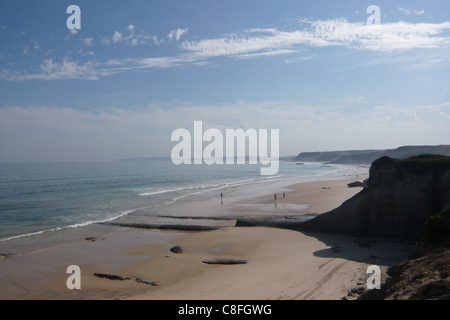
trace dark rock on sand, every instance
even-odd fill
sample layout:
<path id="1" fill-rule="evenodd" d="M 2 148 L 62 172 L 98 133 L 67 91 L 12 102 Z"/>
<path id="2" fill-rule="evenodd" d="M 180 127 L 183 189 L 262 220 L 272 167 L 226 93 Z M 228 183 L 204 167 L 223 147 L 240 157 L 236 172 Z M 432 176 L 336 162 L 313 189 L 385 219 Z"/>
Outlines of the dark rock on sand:
<path id="1" fill-rule="evenodd" d="M 117 226 L 135 228 L 151 229 L 168 230 L 191 231 L 210 231 L 220 229 L 224 226 L 217 226 L 195 225 L 191 225 L 169 224 L 156 224 L 136 223 L 114 222 L 102 222 L 98 224 Z"/>
<path id="2" fill-rule="evenodd" d="M 14 255 L 13 253 L 0 253 L 0 259 L 7 258 L 8 258 Z"/>
<path id="3" fill-rule="evenodd" d="M 135 278 L 135 280 L 136 282 L 145 284 L 154 286 L 158 286 L 160 285 L 156 282 L 151 282 L 137 278 Z"/>
<path id="4" fill-rule="evenodd" d="M 109 274 L 99 273 L 94 273 L 94 276 L 101 278 L 112 280 L 124 281 L 125 280 L 135 280 L 136 282 L 154 286 L 158 286 L 157 282 L 152 282 L 140 279 L 140 278 L 127 277 L 123 277 L 118 275 Z"/>
<path id="5" fill-rule="evenodd" d="M 108 274 L 98 273 L 94 273 L 94 276 L 101 278 L 103 278 L 111 280 L 117 280 L 121 281 L 126 280 L 124 277 L 116 275 Z"/>
<path id="6" fill-rule="evenodd" d="M 173 253 L 182 253 L 183 251 L 183 249 L 179 246 L 174 246 L 170 248 L 170 251 Z"/>
<path id="7" fill-rule="evenodd" d="M 364 187 L 364 183 L 359 181 L 355 181 L 355 182 L 348 183 L 347 185 L 349 188 L 360 187 Z"/>
<path id="8" fill-rule="evenodd" d="M 309 213 L 300 215 L 270 216 L 248 217 L 241 217 L 237 218 L 235 226 L 237 227 L 258 226 L 272 227 L 290 229 L 296 229 L 299 223 L 302 222 L 307 221 L 317 216 L 317 214 Z"/>
<path id="9" fill-rule="evenodd" d="M 235 220 L 239 217 L 235 216 L 178 216 L 162 215 L 158 215 L 156 216 L 161 218 L 176 219 L 180 219 L 199 220 Z"/>
<path id="10" fill-rule="evenodd" d="M 360 294 L 367 290 L 366 286 L 362 285 L 360 286 L 352 288 L 349 292 L 349 295 L 356 294 Z"/>
<path id="11" fill-rule="evenodd" d="M 242 264 L 246 264 L 247 262 L 247 260 L 235 259 L 214 259 L 212 260 L 203 260 L 202 262 L 206 264 L 220 264 L 225 265 Z"/>

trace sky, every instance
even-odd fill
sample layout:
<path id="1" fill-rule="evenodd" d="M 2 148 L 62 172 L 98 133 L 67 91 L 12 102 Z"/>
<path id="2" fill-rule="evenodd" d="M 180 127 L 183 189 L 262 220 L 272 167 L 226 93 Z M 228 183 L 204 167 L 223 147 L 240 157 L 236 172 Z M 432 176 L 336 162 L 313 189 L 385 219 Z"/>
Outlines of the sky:
<path id="1" fill-rule="evenodd" d="M 135 157 L 169 157 L 174 144 L 170 134 L 179 127 L 192 131 L 194 121 L 202 121 L 204 128 L 280 129 L 280 155 L 295 155 L 301 152 L 359 149 L 378 149 L 395 148 L 403 145 L 450 144 L 450 2 L 446 0 L 414 1 L 347 0 L 343 1 L 255 0 L 201 0 L 63 1 L 0 0 L 0 162 L 101 161 Z M 73 12 L 66 9 L 72 4 L 80 8 L 80 29 L 68 29 Z M 373 4 L 380 9 L 380 23 L 370 18 L 377 12 L 367 10 Z"/>

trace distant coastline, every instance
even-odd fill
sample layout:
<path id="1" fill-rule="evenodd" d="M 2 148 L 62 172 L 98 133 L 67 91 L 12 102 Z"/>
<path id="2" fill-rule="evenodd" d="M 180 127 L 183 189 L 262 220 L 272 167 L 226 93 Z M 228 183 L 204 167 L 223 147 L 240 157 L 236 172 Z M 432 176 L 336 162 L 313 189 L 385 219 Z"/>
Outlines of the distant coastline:
<path id="1" fill-rule="evenodd" d="M 306 162 L 320 162 L 330 164 L 369 165 L 375 160 L 384 156 L 387 156 L 398 159 L 403 159 L 423 154 L 429 154 L 450 156 L 450 145 L 419 145 L 417 146 L 403 146 L 393 149 L 375 149 L 353 150 L 323 151 L 305 152 L 301 152 L 297 155 L 287 155 L 278 157 L 280 161 L 295 162 L 301 163 Z M 115 162 L 124 162 L 128 161 L 132 162 L 147 161 L 170 160 L 170 157 L 133 157 L 129 158 L 121 158 L 112 160 Z"/>
<path id="2" fill-rule="evenodd" d="M 346 164 L 353 165 L 364 164 L 368 165 L 377 159 L 386 156 L 398 159 L 403 159 L 424 154 L 428 154 L 450 156 L 450 145 L 424 145 L 422 146 L 404 146 L 394 149 L 370 150 L 353 150 L 337 151 L 315 152 L 303 152 L 298 154 L 292 161 L 301 162 L 324 162 L 330 164 Z"/>

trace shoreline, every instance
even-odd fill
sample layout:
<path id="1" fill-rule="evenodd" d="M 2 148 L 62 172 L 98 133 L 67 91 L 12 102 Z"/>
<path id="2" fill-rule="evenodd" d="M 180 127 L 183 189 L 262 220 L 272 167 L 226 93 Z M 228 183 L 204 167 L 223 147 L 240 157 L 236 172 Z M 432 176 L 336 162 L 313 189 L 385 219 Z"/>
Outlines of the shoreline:
<path id="1" fill-rule="evenodd" d="M 0 299 L 111 299 L 122 298 L 145 299 L 310 299 L 338 299 L 340 295 L 356 285 L 353 280 L 363 277 L 356 270 L 361 267 L 359 260 L 373 256 L 381 256 L 378 247 L 373 253 L 363 257 L 367 249 L 359 249 L 352 239 L 343 236 L 323 235 L 308 235 L 288 230 L 259 227 L 246 228 L 233 226 L 234 221 L 226 216 L 278 215 L 322 213 L 339 205 L 361 188 L 346 188 L 346 183 L 356 180 L 340 176 L 327 180 L 286 185 L 281 189 L 278 185 L 272 186 L 286 193 L 286 198 L 277 200 L 276 208 L 270 195 L 254 197 L 246 189 L 231 188 L 224 199 L 225 204 L 219 205 L 220 196 L 183 202 L 164 208 L 151 218 L 161 221 L 181 220 L 192 224 L 200 222 L 209 225 L 225 224 L 217 231 L 167 231 L 99 225 L 94 225 L 72 230 L 72 235 L 59 244 L 36 250 L 31 249 L 0 260 Z M 340 283 L 332 286 L 337 288 L 325 294 L 320 289 L 301 295 L 298 290 L 318 287 L 310 283 L 298 283 L 289 290 L 283 287 L 291 282 L 283 276 L 294 277 L 300 267 L 305 263 L 317 272 L 301 272 L 309 278 L 323 281 L 327 276 L 326 286 L 323 282 L 319 288 L 329 287 L 336 279 L 335 274 L 339 274 Z M 82 290 L 69 291 L 65 285 L 67 277 L 64 266 L 78 264 L 82 271 Z M 156 282 L 159 286 L 151 286 L 131 281 L 115 281 L 94 277 L 92 273 L 106 273 L 141 279 L 150 282 Z M 224 265 L 208 266 L 201 261 L 210 258 L 225 258 L 248 259 L 248 264 L 229 266 Z M 328 252 L 333 243 L 339 243 L 345 255 L 341 258 L 332 252 L 321 257 L 324 252 Z M 153 212 L 141 212 L 142 215 L 128 217 L 131 221 L 147 220 Z M 271 288 L 261 292 L 258 277 L 271 284 Z M 395 258 L 385 254 L 379 263 L 397 262 Z M 168 250 L 177 244 L 184 249 L 179 255 Z M 266 185 L 260 187 L 268 193 L 274 190 Z M 329 267 L 333 269 L 333 274 L 321 274 Z M 233 283 L 221 283 L 226 278 L 233 279 Z M 304 205 L 307 198 L 308 207 L 298 210 L 300 205 Z M 35 265 L 34 271 L 27 270 L 27 265 Z M 95 233 L 96 237 L 89 241 L 87 236 Z M 52 266 L 43 265 L 44 261 L 52 261 Z M 289 263 L 290 259 L 299 260 L 293 265 Z M 173 218 L 164 217 L 169 210 Z M 208 220 L 207 212 L 216 220 Z M 246 286 L 248 290 L 239 287 L 239 283 Z"/>
<path id="2" fill-rule="evenodd" d="M 185 194 L 175 197 L 167 202 L 136 208 L 128 208 L 112 216 L 97 220 L 87 221 L 80 222 L 68 225 L 50 227 L 46 229 L 27 232 L 19 234 L 8 235 L 0 239 L 0 251 L 1 249 L 1 244 L 9 241 L 24 238 L 29 238 L 50 235 L 56 233 L 74 229 L 82 228 L 101 223 L 119 220 L 135 215 L 135 212 L 139 212 L 144 211 L 148 214 L 156 214 L 160 210 L 164 210 L 165 206 L 171 208 L 179 202 L 190 201 L 194 201 L 208 196 L 211 198 L 216 196 L 218 192 L 242 188 L 269 184 L 273 182 L 280 185 L 283 189 L 286 185 L 291 185 L 299 183 L 314 181 L 319 181 L 335 179 L 341 179 L 346 175 L 341 175 L 343 168 L 337 170 L 339 171 L 309 176 L 277 176 L 261 179 L 248 179 L 239 181 L 227 182 L 207 186 L 205 191 L 202 186 L 171 189 L 147 194 L 138 194 L 141 196 L 145 196 L 157 194 L 168 193 L 186 189 L 199 189 L 200 191 Z M 364 165 L 357 166 L 349 165 L 341 165 L 341 167 L 356 168 L 369 168 Z M 266 192 L 264 187 L 262 192 Z M 215 196 L 209 196 L 210 194 L 214 194 Z"/>

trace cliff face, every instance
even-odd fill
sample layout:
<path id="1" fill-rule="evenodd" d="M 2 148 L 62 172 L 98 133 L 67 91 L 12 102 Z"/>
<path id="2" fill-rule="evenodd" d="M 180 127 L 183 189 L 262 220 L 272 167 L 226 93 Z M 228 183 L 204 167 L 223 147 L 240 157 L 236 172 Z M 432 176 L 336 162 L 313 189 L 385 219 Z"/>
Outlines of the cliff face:
<path id="1" fill-rule="evenodd" d="M 450 157 L 426 155 L 399 160 L 387 157 L 383 157 L 373 162 L 370 171 L 370 176 L 366 188 L 352 198 L 343 203 L 340 207 L 298 225 L 298 230 L 319 232 L 338 233 L 357 236 L 377 236 L 399 238 L 418 239 L 421 234 L 424 224 L 431 216 L 440 212 L 446 207 L 450 205 Z"/>

